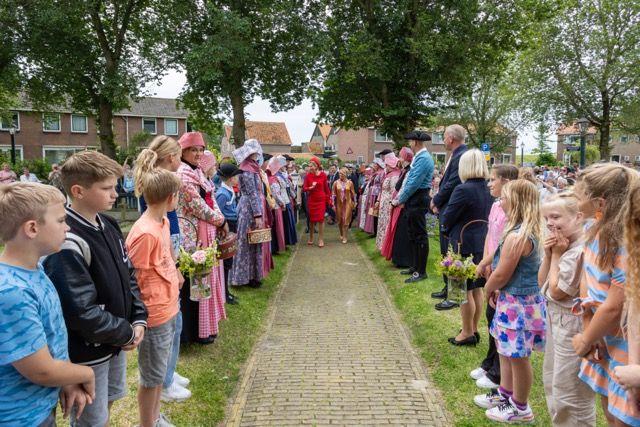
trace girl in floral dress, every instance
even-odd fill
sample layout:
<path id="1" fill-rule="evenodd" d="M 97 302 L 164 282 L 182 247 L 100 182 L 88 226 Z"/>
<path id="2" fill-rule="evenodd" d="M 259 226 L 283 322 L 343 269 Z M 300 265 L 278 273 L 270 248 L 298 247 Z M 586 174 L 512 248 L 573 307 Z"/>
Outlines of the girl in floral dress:
<path id="1" fill-rule="evenodd" d="M 376 243 L 378 250 L 382 250 L 382 248 L 391 218 L 391 213 L 392 207 L 391 202 L 395 187 L 399 179 L 401 172 L 399 166 L 399 159 L 394 153 L 386 154 L 384 159 L 386 170 L 385 178 L 382 185 L 380 197 L 377 204 L 379 210 L 378 227 L 376 238 Z"/>
<path id="2" fill-rule="evenodd" d="M 533 421 L 534 415 L 528 403 L 529 395 L 533 380 L 533 374 L 530 359 L 532 351 L 543 351 L 545 343 L 546 315 L 546 307 L 544 298 L 540 293 L 537 281 L 537 274 L 540 267 L 540 253 L 539 246 L 542 230 L 542 221 L 539 203 L 539 194 L 535 185 L 525 180 L 516 180 L 507 183 L 502 189 L 502 206 L 507 216 L 508 220 L 503 239 L 495 253 L 492 268 L 492 272 L 485 286 L 486 295 L 495 306 L 496 312 L 491 325 L 491 335 L 495 338 L 500 359 L 501 375 L 500 387 L 484 396 L 476 396 L 473 401 L 479 406 L 486 408 L 486 415 L 489 419 L 504 423 L 528 423 Z"/>

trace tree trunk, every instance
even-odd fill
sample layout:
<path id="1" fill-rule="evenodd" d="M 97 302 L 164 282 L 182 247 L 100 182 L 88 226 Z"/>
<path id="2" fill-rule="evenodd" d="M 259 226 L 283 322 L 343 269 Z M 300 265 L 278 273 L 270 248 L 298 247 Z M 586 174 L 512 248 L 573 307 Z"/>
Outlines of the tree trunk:
<path id="1" fill-rule="evenodd" d="M 241 83 L 231 90 L 230 97 L 233 115 L 233 127 L 232 129 L 233 145 L 237 148 L 241 147 L 245 140 L 245 135 L 246 129 L 245 122 L 244 107 L 245 109 Z"/>
<path id="2" fill-rule="evenodd" d="M 97 117 L 100 143 L 102 153 L 113 159 L 116 159 L 116 154 L 112 124 L 113 114 L 113 108 L 111 103 L 105 98 L 101 98 L 98 110 L 98 119 Z"/>
<path id="3" fill-rule="evenodd" d="M 600 140 L 599 145 L 600 155 L 600 159 L 605 161 L 609 161 L 609 146 L 610 130 L 611 122 L 610 113 L 611 107 L 610 100 L 606 91 L 601 93 L 602 99 L 602 105 L 603 111 L 602 120 L 600 128 Z"/>

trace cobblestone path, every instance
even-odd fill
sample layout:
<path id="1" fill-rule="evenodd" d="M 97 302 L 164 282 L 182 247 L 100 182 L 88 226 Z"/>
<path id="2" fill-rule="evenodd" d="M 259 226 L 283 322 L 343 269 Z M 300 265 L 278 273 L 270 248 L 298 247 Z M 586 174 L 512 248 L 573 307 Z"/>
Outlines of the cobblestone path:
<path id="1" fill-rule="evenodd" d="M 306 246 L 307 235 L 301 236 L 301 245 L 291 261 L 290 270 L 279 291 L 267 331 L 258 343 L 247 365 L 227 422 L 228 426 L 349 425 L 397 425 L 444 426 L 451 425 L 442 407 L 440 397 L 431 384 L 411 346 L 384 289 L 372 266 L 354 241 L 344 245 L 338 241 L 337 227 L 327 226 L 326 247 Z"/>

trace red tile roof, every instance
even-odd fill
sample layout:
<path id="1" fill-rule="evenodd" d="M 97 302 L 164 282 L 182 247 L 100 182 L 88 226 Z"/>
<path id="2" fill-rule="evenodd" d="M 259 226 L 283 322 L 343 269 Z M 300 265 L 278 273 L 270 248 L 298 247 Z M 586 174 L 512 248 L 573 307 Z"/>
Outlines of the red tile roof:
<path id="1" fill-rule="evenodd" d="M 246 131 L 245 135 L 246 139 L 257 139 L 261 145 L 286 145 L 290 146 L 292 144 L 285 122 L 269 122 L 245 121 Z M 225 133 L 228 140 L 231 136 L 232 130 L 232 125 L 225 125 Z"/>
<path id="2" fill-rule="evenodd" d="M 580 131 L 578 127 L 575 125 L 572 125 L 568 126 L 561 126 L 556 133 L 558 135 L 580 135 Z M 598 130 L 594 127 L 589 127 L 587 131 L 587 134 L 596 134 Z"/>

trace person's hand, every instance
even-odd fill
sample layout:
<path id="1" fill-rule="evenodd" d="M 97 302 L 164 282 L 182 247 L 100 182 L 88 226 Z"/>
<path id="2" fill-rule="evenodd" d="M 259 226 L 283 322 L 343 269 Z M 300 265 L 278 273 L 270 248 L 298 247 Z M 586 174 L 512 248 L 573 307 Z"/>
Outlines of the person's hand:
<path id="1" fill-rule="evenodd" d="M 634 364 L 623 366 L 616 366 L 613 370 L 614 377 L 619 384 L 626 390 L 628 391 L 633 388 L 636 389 L 640 388 L 640 365 Z"/>
<path id="2" fill-rule="evenodd" d="M 310 188 L 313 189 L 317 186 L 317 182 L 313 182 Z"/>
<path id="3" fill-rule="evenodd" d="M 553 254 L 560 255 L 564 254 L 567 250 L 569 246 L 569 242 L 567 238 L 563 235 L 560 233 L 556 231 L 555 236 L 555 240 L 556 240 L 555 244 L 551 249 Z"/>
<path id="4" fill-rule="evenodd" d="M 484 278 L 485 276 L 485 270 L 489 265 L 489 264 L 487 261 L 486 263 L 484 259 L 480 261 L 480 262 L 476 267 L 476 277 L 480 278 Z"/>
<path id="5" fill-rule="evenodd" d="M 580 357 L 584 357 L 591 356 L 589 360 L 596 360 L 600 357 L 598 350 L 597 346 L 589 345 L 584 341 L 583 333 L 577 333 L 572 339 L 572 346 L 576 354 Z"/>
<path id="6" fill-rule="evenodd" d="M 183 289 L 182 288 L 185 282 L 185 279 L 183 275 L 178 268 L 177 272 L 178 276 L 178 281 L 179 289 Z"/>
<path id="7" fill-rule="evenodd" d="M 228 222 L 225 222 L 225 224 L 223 228 L 223 235 L 227 235 L 225 234 L 229 233 L 229 226 Z"/>
<path id="8" fill-rule="evenodd" d="M 262 217 L 258 217 L 254 219 L 255 223 L 256 230 L 257 229 L 262 229 L 263 227 L 263 221 Z"/>
<path id="9" fill-rule="evenodd" d="M 497 300 L 499 296 L 499 291 L 494 291 L 492 292 L 487 294 L 487 299 L 490 306 L 491 307 L 494 309 L 495 309 L 497 304 Z"/>
<path id="10" fill-rule="evenodd" d="M 134 328 L 134 338 L 133 342 L 127 345 L 122 347 L 123 352 L 124 351 L 130 351 L 138 347 L 138 346 L 143 339 L 144 337 L 145 327 L 141 325 L 136 325 Z"/>
<path id="11" fill-rule="evenodd" d="M 92 376 L 93 381 L 89 383 L 79 385 L 75 384 L 61 387 L 59 395 L 61 408 L 63 413 L 63 419 L 67 419 L 75 405 L 76 411 L 76 417 L 80 418 L 86 405 L 92 404 L 95 396 L 95 388 L 94 377 Z"/>
<path id="12" fill-rule="evenodd" d="M 376 201 L 374 207 L 375 205 L 375 209 L 379 209 L 380 204 L 379 201 Z"/>
<path id="13" fill-rule="evenodd" d="M 544 241 L 543 245 L 545 257 L 550 257 L 552 253 L 552 249 L 556 244 L 557 240 L 554 232 L 553 234 L 549 235 Z"/>
<path id="14" fill-rule="evenodd" d="M 430 204 L 430 208 L 432 212 L 436 214 L 440 212 L 439 211 L 435 204 L 433 200 L 431 200 Z"/>
<path id="15" fill-rule="evenodd" d="M 397 199 L 393 199 L 391 202 L 392 206 L 394 206 L 394 207 L 399 205 L 399 200 Z"/>

